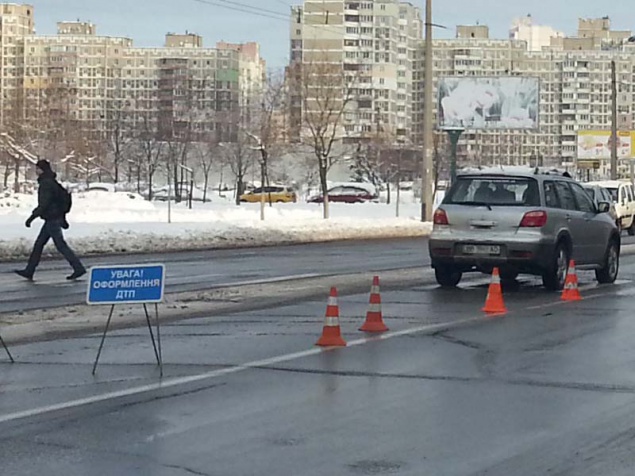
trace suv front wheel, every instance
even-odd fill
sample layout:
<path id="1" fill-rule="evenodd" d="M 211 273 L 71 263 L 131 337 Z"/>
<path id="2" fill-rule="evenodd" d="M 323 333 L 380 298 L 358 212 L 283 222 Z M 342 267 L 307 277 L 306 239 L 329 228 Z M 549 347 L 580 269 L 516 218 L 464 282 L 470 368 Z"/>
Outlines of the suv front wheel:
<path id="1" fill-rule="evenodd" d="M 564 242 L 561 242 L 556 246 L 550 267 L 543 272 L 543 286 L 550 291 L 559 291 L 564 288 L 569 262 L 569 252 L 567 247 Z"/>
<path id="2" fill-rule="evenodd" d="M 462 273 L 451 267 L 441 267 L 439 266 L 435 268 L 435 275 L 437 283 L 441 286 L 449 288 L 457 286 L 461 280 L 462 276 Z"/>
<path id="3" fill-rule="evenodd" d="M 604 260 L 603 267 L 595 271 L 597 281 L 601 284 L 613 284 L 617 278 L 619 270 L 619 261 L 620 251 L 619 246 L 616 240 L 612 238 L 607 248 Z"/>

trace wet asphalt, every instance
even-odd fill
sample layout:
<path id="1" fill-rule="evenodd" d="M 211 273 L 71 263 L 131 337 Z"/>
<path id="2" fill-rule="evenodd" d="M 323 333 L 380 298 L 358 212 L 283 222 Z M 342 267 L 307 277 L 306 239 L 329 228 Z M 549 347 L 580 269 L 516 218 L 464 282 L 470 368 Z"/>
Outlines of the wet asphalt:
<path id="1" fill-rule="evenodd" d="M 373 240 L 336 242 L 261 248 L 252 248 L 157 254 L 99 257 L 85 258 L 85 266 L 129 264 L 166 263 L 166 293 L 195 291 L 233 285 L 264 282 L 274 280 L 382 270 L 421 266 L 429 263 L 426 238 Z M 35 282 L 31 283 L 16 276 L 13 270 L 24 266 L 24 263 L 0 263 L 0 313 L 57 307 L 84 303 L 86 299 L 86 279 L 69 283 L 64 278 L 72 272 L 69 266 L 65 261 L 50 260 L 42 263 L 35 277 Z"/>
<path id="2" fill-rule="evenodd" d="M 12 347 L 17 364 L 0 363 L 0 462 L 3 474 L 14 475 L 292 475 L 552 475 L 630 475 L 635 461 L 635 317 L 635 257 L 624 256 L 619 283 L 611 286 L 596 286 L 591 272 L 580 272 L 582 303 L 561 303 L 558 294 L 548 293 L 532 277 L 504 290 L 508 314 L 491 318 L 481 313 L 487 291 L 487 278 L 467 278 L 458 290 L 442 290 L 431 284 L 382 293 L 384 320 L 391 330 L 379 338 L 359 332 L 368 306 L 368 294 L 339 296 L 341 331 L 349 346 L 325 350 L 314 346 L 322 331 L 327 298 L 271 309 L 182 321 L 161 327 L 164 375 L 160 378 L 147 327 L 110 333 L 95 377 L 90 373 L 101 336 L 97 335 Z"/>

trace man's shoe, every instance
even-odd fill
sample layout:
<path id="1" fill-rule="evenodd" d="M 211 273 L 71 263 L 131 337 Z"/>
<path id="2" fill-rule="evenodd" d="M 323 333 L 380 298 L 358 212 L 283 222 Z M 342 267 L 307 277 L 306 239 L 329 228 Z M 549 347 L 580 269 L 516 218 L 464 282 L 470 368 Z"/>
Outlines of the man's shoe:
<path id="1" fill-rule="evenodd" d="M 33 274 L 28 273 L 26 270 L 14 270 L 14 273 L 21 277 L 30 281 L 33 281 Z"/>
<path id="2" fill-rule="evenodd" d="M 72 281 L 76 280 L 85 275 L 86 274 L 86 270 L 82 270 L 80 271 L 76 271 L 65 279 Z"/>

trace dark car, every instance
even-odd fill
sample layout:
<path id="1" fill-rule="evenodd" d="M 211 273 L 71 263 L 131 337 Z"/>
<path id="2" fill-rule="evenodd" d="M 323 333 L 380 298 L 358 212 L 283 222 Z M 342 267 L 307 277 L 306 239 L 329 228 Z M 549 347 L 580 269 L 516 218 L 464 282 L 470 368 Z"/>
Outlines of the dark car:
<path id="1" fill-rule="evenodd" d="M 330 203 L 360 203 L 372 201 L 376 201 L 378 198 L 378 194 L 373 194 L 368 190 L 362 187 L 346 186 L 336 186 L 328 190 L 328 199 Z M 321 203 L 325 200 L 321 194 L 310 198 L 307 202 L 311 203 Z"/>

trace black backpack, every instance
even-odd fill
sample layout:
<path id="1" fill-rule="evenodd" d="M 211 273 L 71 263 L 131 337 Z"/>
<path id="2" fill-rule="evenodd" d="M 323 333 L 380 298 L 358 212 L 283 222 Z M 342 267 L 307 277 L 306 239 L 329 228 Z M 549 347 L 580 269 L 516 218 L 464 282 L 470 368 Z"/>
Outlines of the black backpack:
<path id="1" fill-rule="evenodd" d="M 72 206 L 72 194 L 64 187 L 58 183 L 59 193 L 58 199 L 59 201 L 60 209 L 64 215 L 70 213 Z"/>

